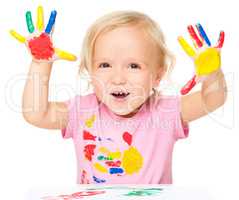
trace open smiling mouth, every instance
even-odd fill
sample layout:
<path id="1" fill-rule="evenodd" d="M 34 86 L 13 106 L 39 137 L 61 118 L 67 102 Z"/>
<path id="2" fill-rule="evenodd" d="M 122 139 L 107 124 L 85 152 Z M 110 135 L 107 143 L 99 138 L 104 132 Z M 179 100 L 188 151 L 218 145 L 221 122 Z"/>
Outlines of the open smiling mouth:
<path id="1" fill-rule="evenodd" d="M 123 99 L 127 97 L 130 93 L 128 92 L 112 92 L 111 95 L 118 99 Z"/>

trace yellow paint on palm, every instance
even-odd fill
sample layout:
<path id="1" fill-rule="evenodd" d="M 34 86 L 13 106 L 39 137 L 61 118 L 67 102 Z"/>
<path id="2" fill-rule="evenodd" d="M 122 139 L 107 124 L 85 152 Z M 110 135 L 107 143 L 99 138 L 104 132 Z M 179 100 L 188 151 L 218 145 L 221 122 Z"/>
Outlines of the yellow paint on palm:
<path id="1" fill-rule="evenodd" d="M 143 163 L 143 158 L 139 152 L 135 147 L 131 147 L 127 150 L 125 150 L 123 155 L 122 162 L 122 166 L 124 169 L 126 174 L 132 174 L 139 171 L 142 167 Z"/>
<path id="2" fill-rule="evenodd" d="M 86 120 L 85 125 L 89 128 L 93 127 L 93 124 L 96 118 L 95 115 L 91 115 L 93 116 L 91 117 L 90 118 Z"/>
<path id="3" fill-rule="evenodd" d="M 103 173 L 107 173 L 108 172 L 107 168 L 106 168 L 99 163 L 95 162 L 97 163 L 94 163 L 94 165 L 95 169 L 96 169 L 101 172 Z"/>
<path id="4" fill-rule="evenodd" d="M 201 75 L 208 75 L 219 69 L 221 64 L 220 55 L 219 51 L 215 48 L 208 48 L 202 52 L 196 57 L 194 62 L 195 64 L 196 70 L 196 74 L 200 76 Z"/>
<path id="5" fill-rule="evenodd" d="M 117 152 L 109 152 L 107 156 L 112 158 L 113 159 L 119 159 L 121 156 L 121 152 L 119 151 L 115 151 Z"/>

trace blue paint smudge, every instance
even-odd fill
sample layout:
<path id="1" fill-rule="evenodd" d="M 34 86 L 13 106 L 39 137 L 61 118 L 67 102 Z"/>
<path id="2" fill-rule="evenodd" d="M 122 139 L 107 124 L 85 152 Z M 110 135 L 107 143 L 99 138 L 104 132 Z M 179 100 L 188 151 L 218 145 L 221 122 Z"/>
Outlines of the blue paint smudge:
<path id="1" fill-rule="evenodd" d="M 115 174 L 122 173 L 125 171 L 121 168 L 110 168 L 109 171 L 110 169 L 109 173 L 111 174 Z"/>
<path id="2" fill-rule="evenodd" d="M 102 183 L 106 182 L 106 180 L 98 178 L 95 176 L 93 176 L 94 181 L 97 183 Z"/>

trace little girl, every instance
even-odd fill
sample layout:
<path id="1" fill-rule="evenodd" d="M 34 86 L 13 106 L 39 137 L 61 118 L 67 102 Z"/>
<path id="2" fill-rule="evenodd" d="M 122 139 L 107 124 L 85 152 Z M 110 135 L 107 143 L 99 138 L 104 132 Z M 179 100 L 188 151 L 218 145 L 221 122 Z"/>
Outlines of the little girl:
<path id="1" fill-rule="evenodd" d="M 90 76 L 94 92 L 87 95 L 78 95 L 64 102 L 48 102 L 48 87 L 53 61 L 61 58 L 69 60 L 75 60 L 74 55 L 55 48 L 52 44 L 50 31 L 54 23 L 56 12 L 52 14 L 49 27 L 42 34 L 43 26 L 41 19 L 43 8 L 38 8 L 38 16 L 37 30 L 32 31 L 30 39 L 24 40 L 33 56 L 33 60 L 30 67 L 29 78 L 26 83 L 23 95 L 23 115 L 26 121 L 38 127 L 50 129 L 61 129 L 63 138 L 71 138 L 74 142 L 77 159 L 77 183 L 101 183 L 112 184 L 117 183 L 138 184 L 172 184 L 172 154 L 174 145 L 177 140 L 188 136 L 188 123 L 213 111 L 225 103 L 226 87 L 223 73 L 220 69 L 220 62 L 217 70 L 207 75 L 207 78 L 203 81 L 201 90 L 184 96 L 165 96 L 156 91 L 164 75 L 170 71 L 173 63 L 173 57 L 166 46 L 163 34 L 156 22 L 144 14 L 132 11 L 113 12 L 98 19 L 89 29 L 84 40 L 80 60 L 80 73 L 86 71 Z M 24 38 L 12 30 L 13 35 L 19 40 Z M 40 81 L 34 83 L 34 78 L 36 74 Z M 39 40 L 37 44 L 33 45 L 35 40 Z"/>

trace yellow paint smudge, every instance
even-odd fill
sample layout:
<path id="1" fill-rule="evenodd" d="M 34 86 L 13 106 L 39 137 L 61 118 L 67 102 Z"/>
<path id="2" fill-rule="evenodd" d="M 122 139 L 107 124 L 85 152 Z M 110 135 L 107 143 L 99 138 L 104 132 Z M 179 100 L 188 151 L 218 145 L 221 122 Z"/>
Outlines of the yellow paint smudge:
<path id="1" fill-rule="evenodd" d="M 139 171 L 142 167 L 143 163 L 143 158 L 139 152 L 135 147 L 131 147 L 127 150 L 125 150 L 123 155 L 122 162 L 122 166 L 124 169 L 126 174 L 132 174 Z"/>
<path id="2" fill-rule="evenodd" d="M 107 173 L 108 171 L 106 168 L 99 163 L 95 162 L 97 163 L 94 163 L 94 165 L 95 169 L 96 169 L 101 172 L 103 173 Z"/>
<path id="3" fill-rule="evenodd" d="M 93 127 L 93 124 L 96 118 L 95 115 L 91 115 L 93 116 L 91 117 L 85 121 L 85 125 L 89 128 Z"/>

